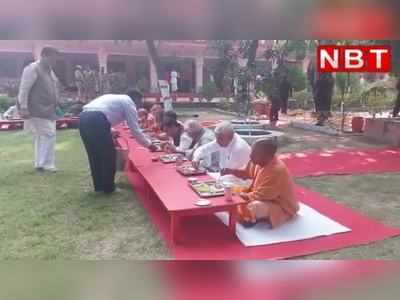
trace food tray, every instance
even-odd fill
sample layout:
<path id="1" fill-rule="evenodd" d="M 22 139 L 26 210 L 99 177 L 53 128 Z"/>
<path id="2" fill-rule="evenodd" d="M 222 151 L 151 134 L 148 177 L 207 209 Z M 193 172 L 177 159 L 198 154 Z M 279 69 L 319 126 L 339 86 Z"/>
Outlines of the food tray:
<path id="1" fill-rule="evenodd" d="M 181 166 L 177 167 L 177 171 L 181 174 L 185 176 L 192 176 L 199 175 L 203 175 L 207 173 L 206 169 L 202 168 L 201 167 L 197 169 L 193 167 L 190 165 L 183 165 L 185 166 Z"/>
<path id="2" fill-rule="evenodd" d="M 202 181 L 204 182 L 190 183 L 189 184 L 189 185 L 199 196 L 203 198 L 216 197 L 224 196 L 224 187 L 216 183 L 216 181 Z"/>
<path id="3" fill-rule="evenodd" d="M 160 159 L 161 162 L 166 163 L 175 163 L 180 155 L 178 154 L 167 154 L 165 155 L 161 155 L 159 159 Z M 188 160 L 184 157 L 182 157 L 183 162 Z"/>

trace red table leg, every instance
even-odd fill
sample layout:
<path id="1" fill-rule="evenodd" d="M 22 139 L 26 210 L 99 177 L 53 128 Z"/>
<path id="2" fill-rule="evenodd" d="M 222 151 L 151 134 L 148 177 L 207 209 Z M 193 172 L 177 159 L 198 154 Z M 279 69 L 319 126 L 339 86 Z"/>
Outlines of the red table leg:
<path id="1" fill-rule="evenodd" d="M 170 226 L 171 240 L 172 244 L 177 244 L 179 241 L 179 217 L 177 214 L 173 213 L 171 213 L 170 218 Z"/>
<path id="2" fill-rule="evenodd" d="M 237 210 L 235 206 L 234 208 L 230 210 L 229 215 L 229 229 L 231 232 L 231 233 L 235 235 L 236 233 L 237 214 Z"/>

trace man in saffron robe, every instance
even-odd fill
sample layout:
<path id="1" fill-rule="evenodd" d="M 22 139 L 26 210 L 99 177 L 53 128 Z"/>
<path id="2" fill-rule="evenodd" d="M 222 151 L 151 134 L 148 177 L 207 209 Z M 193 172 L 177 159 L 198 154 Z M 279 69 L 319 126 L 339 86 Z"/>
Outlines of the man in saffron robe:
<path id="1" fill-rule="evenodd" d="M 264 140 L 259 140 L 252 146 L 251 159 L 245 170 L 240 170 L 226 169 L 222 170 L 222 175 L 230 174 L 243 179 L 252 179 L 252 185 L 239 195 L 248 202 L 238 207 L 239 219 L 241 223 L 245 226 L 251 227 L 260 221 L 266 221 L 270 223 L 273 228 L 282 225 L 294 217 L 299 209 L 299 205 L 294 195 L 294 184 L 291 176 L 285 164 L 276 156 L 277 146 L 276 141 Z"/>

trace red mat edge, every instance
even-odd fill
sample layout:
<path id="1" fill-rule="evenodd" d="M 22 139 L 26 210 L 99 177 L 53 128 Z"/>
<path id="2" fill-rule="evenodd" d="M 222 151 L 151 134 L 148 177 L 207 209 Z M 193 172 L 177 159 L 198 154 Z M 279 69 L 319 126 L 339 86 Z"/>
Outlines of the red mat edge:
<path id="1" fill-rule="evenodd" d="M 306 249 L 296 255 L 287 255 L 277 256 L 270 258 L 253 254 L 249 256 L 240 256 L 234 259 L 263 259 L 276 260 L 300 257 L 302 257 L 318 253 L 328 252 L 340 249 L 355 247 L 371 244 L 378 241 L 382 241 L 400 235 L 400 229 L 388 226 L 367 217 L 354 210 L 332 200 L 327 199 L 315 192 L 299 186 L 298 189 L 305 191 L 309 194 L 313 194 L 319 198 L 324 199 L 327 201 L 332 201 L 334 205 L 340 209 L 346 209 L 370 222 L 373 222 L 380 225 L 380 231 L 385 230 L 384 234 L 380 232 L 375 232 L 374 237 L 371 239 L 363 241 L 351 242 L 346 245 L 331 246 L 322 250 L 318 249 L 313 250 L 311 249 Z M 166 216 L 161 216 L 161 212 L 156 210 L 163 206 L 159 203 L 146 203 L 144 196 L 144 192 L 139 189 L 135 189 L 135 191 L 146 210 L 148 215 L 159 232 L 162 239 L 172 256 L 175 256 L 175 259 L 180 260 L 194 259 L 199 260 L 207 260 L 211 259 L 216 260 L 226 260 L 226 258 L 188 257 L 179 255 L 179 249 L 169 243 L 169 225 L 163 220 Z M 301 245 L 310 241 L 310 240 L 327 239 L 340 235 L 353 234 L 350 232 L 328 237 L 318 237 L 311 239 L 300 241 L 294 242 Z M 249 248 L 253 248 L 270 247 L 268 246 L 247 247 L 243 246 L 251 252 L 255 252 Z M 130 182 L 133 184 L 132 178 L 129 171 L 125 173 L 128 177 Z M 293 243 L 292 242 L 278 244 L 281 245 Z M 155 207 L 157 204 L 159 207 Z"/>

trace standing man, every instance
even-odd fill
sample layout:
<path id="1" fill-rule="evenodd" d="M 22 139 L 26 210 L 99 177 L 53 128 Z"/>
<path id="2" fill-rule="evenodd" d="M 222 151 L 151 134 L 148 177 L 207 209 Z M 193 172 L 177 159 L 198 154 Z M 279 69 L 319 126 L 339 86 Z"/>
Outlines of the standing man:
<path id="1" fill-rule="evenodd" d="M 272 84 L 269 95 L 269 99 L 271 103 L 270 116 L 270 125 L 275 127 L 279 119 L 279 112 L 281 108 L 282 104 L 282 101 L 280 95 L 280 82 L 277 70 L 273 72 Z"/>
<path id="2" fill-rule="evenodd" d="M 286 74 L 282 76 L 282 78 L 279 89 L 280 89 L 280 95 L 282 103 L 281 111 L 283 114 L 287 114 L 288 102 L 289 97 L 292 97 L 292 86 Z"/>
<path id="3" fill-rule="evenodd" d="M 26 119 L 25 126 L 30 129 L 34 136 L 35 153 L 34 166 L 38 171 L 56 171 L 55 162 L 56 126 L 56 108 L 58 97 L 57 83 L 58 81 L 53 71 L 59 52 L 58 50 L 52 47 L 44 47 L 41 52 L 41 56 L 40 60 L 32 63 L 25 68 L 22 75 L 17 104 L 21 117 Z"/>
<path id="4" fill-rule="evenodd" d="M 82 68 L 80 65 L 77 65 L 74 74 L 75 80 L 75 84 L 77 88 L 78 92 L 78 98 L 79 102 L 84 102 L 83 98 L 84 90 L 84 76 Z"/>
<path id="5" fill-rule="evenodd" d="M 318 78 L 315 84 L 315 92 L 316 100 L 318 104 L 319 111 L 318 112 L 318 122 L 315 124 L 318 126 L 324 126 L 325 122 L 330 116 L 331 105 L 333 92 L 335 83 L 334 79 L 331 73 L 319 73 Z"/>
<path id="6" fill-rule="evenodd" d="M 146 147 L 151 151 L 155 151 L 157 147 L 151 143 L 149 139 L 145 137 L 139 126 L 137 109 L 141 107 L 142 103 L 142 94 L 135 90 L 129 90 L 126 95 L 112 94 L 103 95 L 95 99 L 83 107 L 83 111 L 80 115 L 80 134 L 87 152 L 95 191 L 100 192 L 111 193 L 115 191 L 115 184 L 114 180 L 116 171 L 116 153 L 111 132 L 111 127 L 126 121 L 130 129 L 132 134 L 140 144 Z"/>

